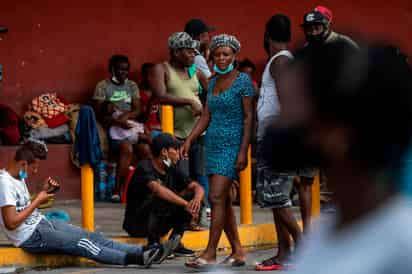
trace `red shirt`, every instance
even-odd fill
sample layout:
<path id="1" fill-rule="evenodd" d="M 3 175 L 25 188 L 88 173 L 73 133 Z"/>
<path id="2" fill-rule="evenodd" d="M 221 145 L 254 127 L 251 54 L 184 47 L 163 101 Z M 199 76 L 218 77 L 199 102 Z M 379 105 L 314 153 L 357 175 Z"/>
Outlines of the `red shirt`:
<path id="1" fill-rule="evenodd" d="M 147 126 L 150 131 L 155 130 L 160 130 L 161 128 L 160 122 L 159 119 L 159 113 L 160 105 L 156 102 L 150 102 L 151 100 L 151 95 L 150 95 L 146 92 L 144 90 L 140 90 L 140 99 L 141 105 L 145 107 L 146 112 L 145 114 L 147 119 L 145 125 Z"/>

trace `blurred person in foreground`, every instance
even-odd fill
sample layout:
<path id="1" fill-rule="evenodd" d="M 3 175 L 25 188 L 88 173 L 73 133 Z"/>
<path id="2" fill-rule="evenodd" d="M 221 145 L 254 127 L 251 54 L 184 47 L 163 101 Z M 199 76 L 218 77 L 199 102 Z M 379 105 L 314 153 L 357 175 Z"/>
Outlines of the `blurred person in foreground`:
<path id="1" fill-rule="evenodd" d="M 281 126 L 272 127 L 266 137 L 267 147 L 266 156 L 274 166 L 295 167 L 308 163 L 325 168 L 330 188 L 334 191 L 338 212 L 335 219 L 321 224 L 320 229 L 315 227 L 302 252 L 298 269 L 299 273 L 312 274 L 334 273 L 355 274 L 371 274 L 412 273 L 412 263 L 409 259 L 412 251 L 411 214 L 401 193 L 398 177 L 400 165 L 412 138 L 412 73 L 410 67 L 393 46 L 373 46 L 358 52 L 345 43 L 330 43 L 302 59 L 298 59 L 285 75 L 279 89 L 284 107 L 280 119 Z"/>
<path id="2" fill-rule="evenodd" d="M 331 10 L 323 6 L 317 6 L 315 9 L 305 14 L 301 25 L 305 38 L 306 42 L 305 46 L 294 53 L 297 58 L 311 54 L 311 51 L 315 51 L 327 44 L 339 42 L 355 49 L 359 49 L 359 46 L 349 36 L 338 33 L 333 30 L 333 14 Z M 311 191 L 315 176 L 316 176 L 318 167 L 311 167 L 305 166 L 296 170 L 296 175 L 294 179 L 294 185 L 296 186 L 299 196 L 299 202 L 303 225 L 303 230 L 305 234 L 309 231 L 311 222 L 312 200 L 312 196 Z"/>

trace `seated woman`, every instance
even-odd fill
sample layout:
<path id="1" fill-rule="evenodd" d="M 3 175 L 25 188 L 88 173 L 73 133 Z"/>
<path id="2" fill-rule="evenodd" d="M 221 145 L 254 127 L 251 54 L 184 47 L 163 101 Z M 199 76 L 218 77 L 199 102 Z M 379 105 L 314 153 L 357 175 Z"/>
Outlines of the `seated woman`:
<path id="1" fill-rule="evenodd" d="M 138 87 L 136 83 L 128 79 L 130 67 L 130 63 L 127 56 L 121 55 L 113 55 L 109 62 L 109 71 L 111 74 L 111 78 L 102 81 L 97 84 L 93 98 L 96 102 L 96 113 L 107 129 L 113 126 L 119 127 L 125 129 L 130 129 L 131 127 L 128 120 L 136 119 L 140 113 L 140 96 Z M 116 175 L 116 184 L 112 196 L 112 202 L 120 202 L 120 190 L 122 185 L 126 179 L 128 174 L 128 169 L 131 163 L 133 156 L 133 146 L 127 138 L 123 139 L 112 139 L 109 135 L 110 155 L 117 160 L 118 171 Z M 101 106 L 103 102 L 111 102 L 123 113 L 115 118 L 110 114 L 102 113 Z"/>

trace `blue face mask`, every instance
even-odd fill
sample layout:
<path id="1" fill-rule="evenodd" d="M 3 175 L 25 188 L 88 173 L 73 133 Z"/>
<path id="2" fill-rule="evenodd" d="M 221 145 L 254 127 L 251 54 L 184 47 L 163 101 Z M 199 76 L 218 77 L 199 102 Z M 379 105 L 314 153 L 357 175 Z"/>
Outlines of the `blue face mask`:
<path id="1" fill-rule="evenodd" d="M 234 64 L 233 62 L 224 70 L 219 69 L 216 64 L 214 65 L 213 69 L 217 74 L 222 75 L 227 74 L 234 70 Z"/>
<path id="2" fill-rule="evenodd" d="M 19 172 L 19 176 L 20 180 L 24 180 L 27 179 L 28 175 L 27 176 L 27 171 L 25 170 L 20 170 Z"/>

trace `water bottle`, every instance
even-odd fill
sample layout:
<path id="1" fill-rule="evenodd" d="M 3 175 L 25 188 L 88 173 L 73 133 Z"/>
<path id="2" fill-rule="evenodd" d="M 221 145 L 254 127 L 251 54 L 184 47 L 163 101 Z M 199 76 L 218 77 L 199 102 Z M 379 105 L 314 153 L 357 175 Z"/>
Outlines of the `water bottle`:
<path id="1" fill-rule="evenodd" d="M 116 163 L 109 163 L 108 166 L 107 185 L 106 193 L 108 198 L 110 198 L 112 194 L 113 190 L 115 186 L 116 180 Z"/>
<path id="2" fill-rule="evenodd" d="M 102 162 L 98 165 L 99 173 L 98 196 L 100 201 L 104 201 L 106 198 L 107 181 L 108 177 L 106 169 L 106 163 Z"/>

